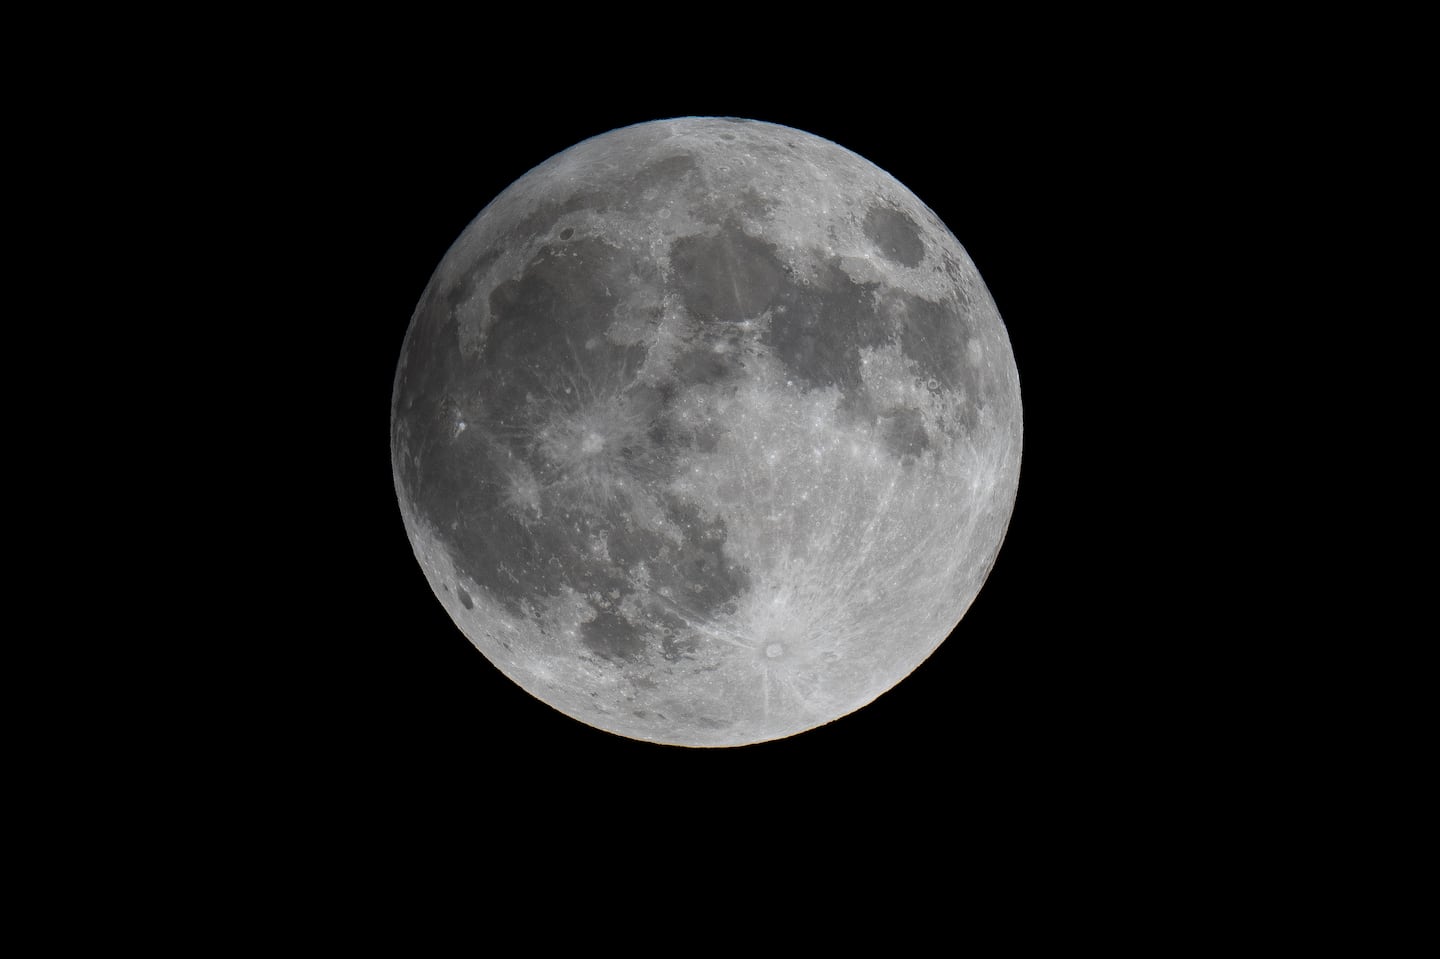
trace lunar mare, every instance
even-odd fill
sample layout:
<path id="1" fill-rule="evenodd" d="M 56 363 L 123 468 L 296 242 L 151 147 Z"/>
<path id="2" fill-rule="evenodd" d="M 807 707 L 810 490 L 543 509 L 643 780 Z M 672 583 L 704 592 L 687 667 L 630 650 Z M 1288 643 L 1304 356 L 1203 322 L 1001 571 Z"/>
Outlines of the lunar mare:
<path id="1" fill-rule="evenodd" d="M 792 129 L 754 121 L 690 118 L 630 126 L 587 140 L 539 165 L 496 198 L 459 237 L 429 280 L 406 335 L 392 397 L 391 457 L 400 510 L 417 559 L 451 618 L 496 668 L 540 700 L 584 723 L 633 739 L 688 746 L 735 746 L 790 736 L 862 708 L 915 670 L 960 622 L 994 563 L 1015 502 L 1022 446 L 1020 387 L 1006 328 L 972 261 L 937 216 L 885 171 L 832 142 Z"/>

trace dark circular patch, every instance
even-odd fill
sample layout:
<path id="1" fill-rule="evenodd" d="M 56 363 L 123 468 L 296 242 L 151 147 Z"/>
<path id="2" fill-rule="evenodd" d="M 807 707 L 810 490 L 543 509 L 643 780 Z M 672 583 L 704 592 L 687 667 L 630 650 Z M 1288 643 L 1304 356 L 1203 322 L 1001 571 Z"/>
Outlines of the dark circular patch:
<path id="1" fill-rule="evenodd" d="M 678 238 L 672 245 L 671 254 L 675 277 L 686 306 L 699 318 L 705 321 L 735 322 L 756 317 L 771 305 L 783 279 L 781 266 L 771 245 L 749 236 L 736 226 L 728 225 L 715 237 L 701 235 Z"/>
<path id="2" fill-rule="evenodd" d="M 593 619 L 580 625 L 581 640 L 587 649 L 605 659 L 632 661 L 639 659 L 645 651 L 645 644 L 636 627 L 626 618 L 607 611 L 602 611 Z"/>
<path id="3" fill-rule="evenodd" d="M 880 437 L 886 449 L 899 460 L 918 458 L 930 444 L 928 435 L 924 429 L 922 416 L 918 410 L 912 409 L 900 408 L 882 414 L 880 421 Z"/>
<path id="4" fill-rule="evenodd" d="M 908 267 L 917 266 L 924 257 L 925 247 L 916 224 L 906 215 L 889 208 L 876 206 L 869 209 L 865 218 L 864 232 L 877 246 L 883 256 L 892 261 Z"/>

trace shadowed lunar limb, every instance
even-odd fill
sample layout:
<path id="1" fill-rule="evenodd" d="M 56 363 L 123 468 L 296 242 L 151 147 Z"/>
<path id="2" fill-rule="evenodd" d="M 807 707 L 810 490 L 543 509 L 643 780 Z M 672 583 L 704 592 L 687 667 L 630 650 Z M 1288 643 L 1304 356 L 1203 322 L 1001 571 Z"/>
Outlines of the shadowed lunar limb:
<path id="1" fill-rule="evenodd" d="M 536 697 L 578 720 L 627 737 L 690 746 L 740 745 L 791 735 L 844 716 L 894 686 L 930 654 L 962 617 L 994 562 L 1014 503 L 1023 437 L 1018 379 L 1004 326 L 969 257 L 931 211 L 887 174 L 835 143 L 761 122 L 692 118 L 627 127 L 584 142 L 540 165 L 496 198 L 464 232 L 439 265 L 416 310 L 399 360 L 392 407 L 392 459 L 401 513 L 423 571 L 457 625 L 500 670 Z"/>

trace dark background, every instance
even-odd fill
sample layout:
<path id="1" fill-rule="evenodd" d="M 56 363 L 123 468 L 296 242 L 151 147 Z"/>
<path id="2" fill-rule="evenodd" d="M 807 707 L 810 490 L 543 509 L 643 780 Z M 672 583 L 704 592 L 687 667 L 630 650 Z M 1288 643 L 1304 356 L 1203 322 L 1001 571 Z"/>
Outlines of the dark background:
<path id="1" fill-rule="evenodd" d="M 752 823 L 758 829 L 811 814 L 893 817 L 895 830 L 922 829 L 927 814 L 959 804 L 1009 823 L 1127 808 L 1125 795 L 1178 788 L 1173 757 L 1191 752 L 1197 649 L 1189 643 L 1186 604 L 1174 599 L 1168 547 L 1178 505 L 1165 483 L 1178 466 L 1165 451 L 1175 337 L 1155 332 L 1189 294 L 1170 282 L 1189 256 L 1176 223 L 1199 216 L 1192 130 L 1211 110 L 1191 93 L 1144 90 L 1122 77 L 1032 86 L 1006 75 L 978 75 L 957 98 L 922 76 L 914 97 L 869 102 L 822 83 L 723 89 L 606 88 L 576 80 L 559 90 L 515 87 L 503 98 L 415 78 L 310 86 L 273 113 L 253 118 L 265 138 L 233 146 L 259 173 L 234 202 L 267 220 L 259 259 L 292 305 L 265 321 L 280 343 L 272 356 L 278 427 L 266 436 L 289 471 L 279 493 L 287 520 L 268 529 L 273 613 L 260 654 L 277 700 L 278 775 L 300 794 L 418 823 L 440 810 L 552 822 Z M 855 714 L 791 739 L 736 749 L 696 750 L 639 743 L 589 728 L 530 697 L 492 667 L 447 618 L 411 555 L 389 473 L 388 418 L 394 371 L 410 316 L 432 271 L 455 238 L 494 196 L 533 166 L 580 140 L 629 123 L 682 115 L 736 115 L 793 126 L 832 139 L 886 169 L 938 213 L 974 259 L 1006 322 L 1020 372 L 1025 418 L 1024 456 L 1015 515 L 991 577 L 953 636 L 901 685 Z"/>

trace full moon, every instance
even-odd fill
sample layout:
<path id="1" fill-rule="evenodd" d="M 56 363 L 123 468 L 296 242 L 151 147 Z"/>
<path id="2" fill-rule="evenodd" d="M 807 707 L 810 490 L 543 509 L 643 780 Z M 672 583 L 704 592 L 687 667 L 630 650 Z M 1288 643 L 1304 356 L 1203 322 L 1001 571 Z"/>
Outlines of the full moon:
<path id="1" fill-rule="evenodd" d="M 833 142 L 786 127 L 744 119 L 684 118 L 628 126 L 587 140 L 542 163 L 497 196 L 457 238 L 427 284 L 404 339 L 392 396 L 391 458 L 401 517 L 422 571 L 453 621 L 494 666 L 533 696 L 576 720 L 628 738 L 684 746 L 737 746 L 792 736 L 856 711 L 901 682 L 953 632 L 993 567 L 1015 503 L 1023 443 L 1019 377 L 1003 320 L 969 256 L 938 217 L 887 172 Z"/>

